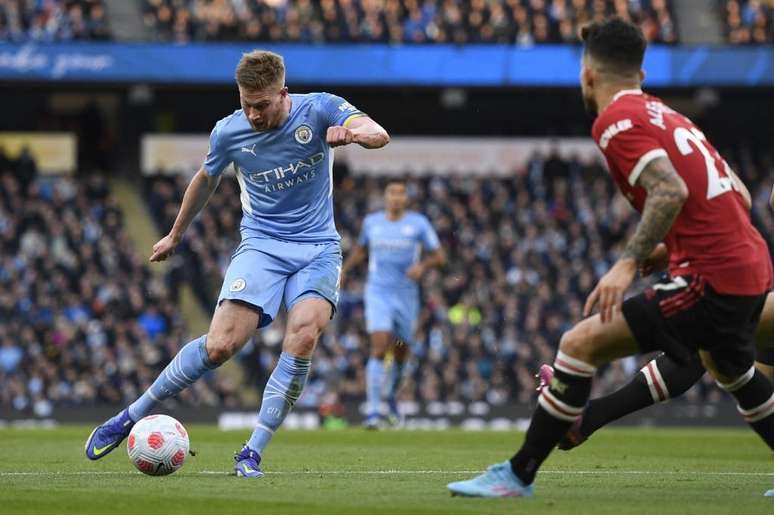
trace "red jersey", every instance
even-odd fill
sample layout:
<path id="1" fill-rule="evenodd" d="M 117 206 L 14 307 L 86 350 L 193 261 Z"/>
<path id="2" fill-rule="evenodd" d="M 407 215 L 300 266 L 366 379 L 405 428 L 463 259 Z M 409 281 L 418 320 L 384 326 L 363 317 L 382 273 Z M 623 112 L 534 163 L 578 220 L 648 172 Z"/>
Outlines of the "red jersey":
<path id="1" fill-rule="evenodd" d="M 657 98 L 645 94 L 639 90 L 625 90 L 619 92 L 608 107 L 597 117 L 592 129 L 593 138 L 606 158 L 610 172 L 622 193 L 638 211 L 642 212 L 647 192 L 636 184 L 640 173 L 654 158 L 667 157 L 687 186 L 689 195 L 664 241 L 670 252 L 669 272 L 674 275 L 698 274 L 704 277 L 718 293 L 743 296 L 764 294 L 772 285 L 772 266 L 767 246 L 760 234 L 752 225 L 750 215 L 732 179 L 729 166 L 703 134 L 689 119 L 666 106 Z"/>

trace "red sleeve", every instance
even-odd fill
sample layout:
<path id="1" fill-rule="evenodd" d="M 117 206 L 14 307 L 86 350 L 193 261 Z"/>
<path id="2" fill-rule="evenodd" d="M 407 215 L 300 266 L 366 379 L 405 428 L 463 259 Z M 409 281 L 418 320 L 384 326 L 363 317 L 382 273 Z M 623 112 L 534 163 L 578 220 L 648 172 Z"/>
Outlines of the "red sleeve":
<path id="1" fill-rule="evenodd" d="M 659 157 L 668 157 L 666 151 L 653 133 L 651 128 L 645 125 L 633 115 L 620 110 L 619 112 L 605 113 L 604 117 L 600 117 L 594 125 L 593 135 L 595 140 L 611 166 L 616 168 L 628 182 L 630 186 L 634 186 L 640 174 L 647 164 Z"/>

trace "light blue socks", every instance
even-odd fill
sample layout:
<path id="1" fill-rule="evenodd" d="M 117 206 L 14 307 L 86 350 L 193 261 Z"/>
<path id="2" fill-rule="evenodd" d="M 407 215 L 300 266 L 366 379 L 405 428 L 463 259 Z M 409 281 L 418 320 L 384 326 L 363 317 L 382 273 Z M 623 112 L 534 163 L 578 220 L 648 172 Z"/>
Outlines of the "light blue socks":
<path id="1" fill-rule="evenodd" d="M 311 359 L 297 357 L 282 351 L 279 360 L 266 385 L 256 427 L 247 443 L 247 446 L 261 454 L 275 432 L 280 426 L 301 394 L 309 374 Z"/>
<path id="2" fill-rule="evenodd" d="M 366 416 L 368 417 L 380 414 L 382 395 L 382 391 L 384 379 L 384 363 L 383 359 L 378 359 L 372 356 L 369 359 L 366 366 Z"/>
<path id="3" fill-rule="evenodd" d="M 192 384 L 207 372 L 219 366 L 209 360 L 205 346 L 206 342 L 206 334 L 185 345 L 161 373 L 147 391 L 139 398 L 129 406 L 128 411 L 130 417 L 133 421 L 137 421 L 149 414 L 156 404 L 177 394 Z"/>

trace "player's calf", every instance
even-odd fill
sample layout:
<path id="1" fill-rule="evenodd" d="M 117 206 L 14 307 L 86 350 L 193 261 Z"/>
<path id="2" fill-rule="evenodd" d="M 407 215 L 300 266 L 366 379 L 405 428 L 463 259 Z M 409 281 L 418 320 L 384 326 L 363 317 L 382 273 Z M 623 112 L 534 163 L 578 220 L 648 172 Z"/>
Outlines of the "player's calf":
<path id="1" fill-rule="evenodd" d="M 726 371 L 721 372 L 717 364 L 709 352 L 701 351 L 702 361 L 715 378 L 718 385 L 736 398 L 738 410 L 748 424 L 756 431 L 772 450 L 774 450 L 774 387 L 767 377 L 752 365 L 742 375 L 732 376 Z"/>
<path id="2" fill-rule="evenodd" d="M 574 422 L 581 416 L 590 394 L 592 379 L 596 369 L 593 365 L 566 353 L 566 349 L 575 347 L 566 343 L 573 340 L 574 336 L 568 333 L 563 339 L 553 366 L 554 374 L 547 388 L 543 388 L 538 399 L 538 406 L 534 414 L 522 448 L 509 460 L 514 473 L 524 484 L 531 484 L 539 467 Z"/>

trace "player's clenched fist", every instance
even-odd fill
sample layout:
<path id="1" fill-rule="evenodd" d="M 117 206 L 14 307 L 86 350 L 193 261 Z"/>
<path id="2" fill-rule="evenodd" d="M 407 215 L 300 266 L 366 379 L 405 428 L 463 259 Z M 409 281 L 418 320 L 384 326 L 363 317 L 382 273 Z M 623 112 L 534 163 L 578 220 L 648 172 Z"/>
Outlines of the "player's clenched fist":
<path id="1" fill-rule="evenodd" d="M 179 240 L 171 235 L 167 235 L 156 243 L 153 247 L 153 253 L 149 259 L 150 262 L 160 262 L 166 260 L 169 256 L 173 254 L 175 249 L 179 242 Z"/>
<path id="2" fill-rule="evenodd" d="M 354 140 L 354 133 L 349 129 L 342 126 L 330 126 L 327 131 L 327 135 L 326 139 L 328 144 L 332 147 L 343 146 L 352 143 Z"/>

